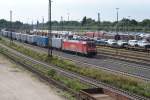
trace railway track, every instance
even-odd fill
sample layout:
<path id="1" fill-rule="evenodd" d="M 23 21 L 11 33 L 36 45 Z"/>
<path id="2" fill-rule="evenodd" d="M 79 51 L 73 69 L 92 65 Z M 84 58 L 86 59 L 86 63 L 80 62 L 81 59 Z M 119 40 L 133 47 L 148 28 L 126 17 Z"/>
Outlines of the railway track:
<path id="1" fill-rule="evenodd" d="M 105 55 L 109 57 L 117 59 L 126 61 L 131 62 L 132 62 L 143 65 L 150 66 L 150 52 L 147 52 L 143 53 L 145 52 L 132 51 L 119 48 L 114 48 L 101 46 L 101 47 L 98 48 L 98 55 L 102 56 L 100 55 Z M 148 69 L 150 69 L 150 67 L 145 67 Z"/>
<path id="2" fill-rule="evenodd" d="M 62 52 L 57 51 L 53 51 L 53 54 L 59 57 L 60 58 L 64 59 L 69 60 L 76 63 L 77 64 L 82 66 L 93 67 L 99 69 L 103 69 L 103 70 L 118 74 L 124 75 L 126 76 L 130 76 L 145 80 L 146 81 L 150 81 L 150 74 L 149 76 L 150 71 L 149 66 L 145 66 L 133 63 L 132 63 L 121 61 L 116 60 L 108 58 L 99 58 L 95 57 L 97 58 L 91 58 L 93 59 L 90 58 L 82 57 L 74 55 L 66 54 Z M 40 52 L 46 53 L 47 51 L 47 49 L 34 46 L 26 44 L 24 44 L 28 47 L 33 50 L 37 50 L 35 51 Z"/>
<path id="3" fill-rule="evenodd" d="M 120 74 L 126 76 L 130 76 L 135 77 L 141 79 L 145 81 L 150 81 L 150 69 L 148 65 L 137 64 L 132 62 L 122 61 L 105 57 L 107 55 L 103 55 L 99 57 L 91 58 L 82 57 L 78 56 L 65 53 L 59 51 L 55 51 L 54 49 L 53 53 L 54 55 L 64 59 L 69 60 L 76 63 L 77 64 L 81 66 L 91 67 L 99 69 L 102 69 L 106 71 L 110 72 L 114 74 Z M 40 53 L 46 53 L 48 49 L 42 48 L 28 44 L 24 43 L 24 46 L 27 48 L 31 49 Z M 22 43 L 16 42 L 18 45 L 22 45 Z"/>
<path id="4" fill-rule="evenodd" d="M 142 52 L 127 50 L 119 48 L 114 48 L 101 46 L 99 47 L 98 47 L 97 51 L 98 49 L 98 53 L 103 53 L 112 55 L 126 57 L 126 58 L 130 58 L 138 60 L 141 60 L 149 62 L 150 60 L 150 52 Z"/>
<path id="5" fill-rule="evenodd" d="M 30 67 L 31 69 L 32 65 L 26 65 L 24 62 L 29 61 L 33 63 L 34 64 L 40 64 L 44 67 L 48 67 L 53 69 L 60 73 L 61 74 L 72 79 L 72 78 L 77 79 L 87 84 L 87 83 L 95 87 L 100 87 L 111 90 L 112 91 L 116 93 L 118 93 L 127 97 L 131 99 L 132 100 L 149 100 L 149 98 L 147 98 L 131 93 L 127 91 L 122 90 L 112 86 L 104 83 L 100 81 L 95 80 L 81 75 L 68 71 L 64 70 L 60 68 L 58 68 L 55 66 L 51 66 L 43 62 L 33 59 L 32 58 L 22 54 L 16 51 L 5 46 L 0 44 L 0 47 L 3 48 L 7 49 L 10 52 L 4 52 L 6 51 L 1 52 L 3 53 L 12 59 L 16 58 L 14 57 L 19 57 L 24 60 L 23 61 L 23 62 L 15 61 L 18 63 L 20 63 L 26 66 L 26 67 L 28 66 L 29 69 Z M 35 72 L 41 75 L 41 73 L 37 71 Z M 32 70 L 33 72 L 33 69 Z"/>
<path id="6" fill-rule="evenodd" d="M 124 50 L 124 51 L 137 52 L 141 53 L 150 52 L 150 48 L 144 49 L 146 48 L 135 47 L 129 46 L 125 46 L 125 48 L 119 48 L 120 49 Z M 110 48 L 115 49 L 113 48 L 117 48 L 119 47 L 113 47 L 106 45 L 100 45 L 96 47 L 98 48 L 105 47 L 106 48 Z"/>

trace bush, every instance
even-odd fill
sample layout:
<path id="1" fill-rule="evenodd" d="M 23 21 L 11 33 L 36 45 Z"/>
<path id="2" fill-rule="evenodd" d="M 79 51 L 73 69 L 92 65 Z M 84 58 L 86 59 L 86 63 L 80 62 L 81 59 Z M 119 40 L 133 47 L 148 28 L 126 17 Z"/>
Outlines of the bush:
<path id="1" fill-rule="evenodd" d="M 48 75 L 52 77 L 54 77 L 56 73 L 56 71 L 52 69 L 48 71 Z"/>

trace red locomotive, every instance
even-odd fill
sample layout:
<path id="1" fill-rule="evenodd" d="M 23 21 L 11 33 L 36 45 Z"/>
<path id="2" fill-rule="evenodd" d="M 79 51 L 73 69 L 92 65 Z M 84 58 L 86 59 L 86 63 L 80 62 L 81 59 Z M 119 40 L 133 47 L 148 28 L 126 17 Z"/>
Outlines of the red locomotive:
<path id="1" fill-rule="evenodd" d="M 95 41 L 85 41 L 71 40 L 65 40 L 63 41 L 62 50 L 67 51 L 75 52 L 76 53 L 83 54 L 88 56 L 92 56 L 96 55 L 97 52 L 95 43 L 93 42 Z"/>

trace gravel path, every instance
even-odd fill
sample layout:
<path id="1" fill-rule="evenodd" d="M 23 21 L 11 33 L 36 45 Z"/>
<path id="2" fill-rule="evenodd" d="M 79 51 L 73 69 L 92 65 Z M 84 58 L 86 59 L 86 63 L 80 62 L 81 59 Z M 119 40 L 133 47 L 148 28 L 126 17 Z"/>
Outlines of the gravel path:
<path id="1" fill-rule="evenodd" d="M 23 70 L 24 69 L 17 68 L 15 64 L 11 63 L 10 61 L 6 59 L 1 55 L 0 56 L 0 100 L 64 100 L 61 96 L 60 97 L 56 91 L 57 89 L 53 87 L 51 87 L 45 83 L 44 83 L 38 79 L 34 77 L 34 75 L 28 72 Z"/>

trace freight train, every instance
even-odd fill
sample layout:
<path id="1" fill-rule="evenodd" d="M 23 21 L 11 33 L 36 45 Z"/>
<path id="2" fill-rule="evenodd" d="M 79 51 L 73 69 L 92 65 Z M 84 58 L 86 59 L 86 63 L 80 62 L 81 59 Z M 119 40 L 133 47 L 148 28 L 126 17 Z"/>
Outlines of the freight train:
<path id="1" fill-rule="evenodd" d="M 89 41 L 75 40 L 71 40 L 59 38 L 52 38 L 52 48 L 55 49 L 62 50 L 60 51 L 70 52 L 82 55 L 89 56 L 94 56 L 98 53 L 97 52 L 96 46 L 94 41 Z M 48 48 L 48 44 L 49 40 L 47 36 L 32 35 L 24 34 L 20 33 L 12 32 L 12 34 L 11 33 L 10 31 L 6 31 L 2 30 L 0 33 L 0 35 L 6 37 L 11 38 L 11 35 L 12 35 L 12 38 L 12 39 L 22 42 L 28 43 L 34 45 L 35 45 L 46 48 L 47 46 Z"/>

